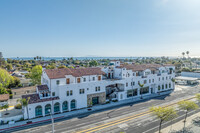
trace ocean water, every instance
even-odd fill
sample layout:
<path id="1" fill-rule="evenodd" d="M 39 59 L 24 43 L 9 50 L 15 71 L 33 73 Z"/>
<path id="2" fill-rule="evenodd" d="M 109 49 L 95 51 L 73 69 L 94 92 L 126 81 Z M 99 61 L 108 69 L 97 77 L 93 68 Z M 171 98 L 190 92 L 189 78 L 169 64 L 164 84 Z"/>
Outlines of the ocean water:
<path id="1" fill-rule="evenodd" d="M 123 59 L 131 59 L 144 58 L 142 57 L 73 57 L 74 60 L 93 60 L 108 59 L 112 60 Z M 45 61 L 52 60 L 61 60 L 70 58 L 72 57 L 42 57 L 42 60 L 47 60 Z M 14 57 L 12 58 L 9 59 L 22 60 L 34 60 L 34 57 Z"/>

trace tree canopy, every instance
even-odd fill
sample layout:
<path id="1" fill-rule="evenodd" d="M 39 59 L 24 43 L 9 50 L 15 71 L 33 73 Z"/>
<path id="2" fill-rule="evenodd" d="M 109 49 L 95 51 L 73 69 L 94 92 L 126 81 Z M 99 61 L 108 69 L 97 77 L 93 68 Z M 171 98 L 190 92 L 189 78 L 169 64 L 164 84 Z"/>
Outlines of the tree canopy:
<path id="1" fill-rule="evenodd" d="M 193 110 L 199 109 L 198 108 L 198 106 L 195 102 L 191 101 L 180 101 L 178 104 L 180 109 L 188 111 Z"/>
<path id="2" fill-rule="evenodd" d="M 58 69 L 65 68 L 67 67 L 65 65 L 61 65 L 57 67 L 60 68 Z"/>
<path id="3" fill-rule="evenodd" d="M 172 119 L 176 117 L 177 115 L 175 109 L 171 107 L 165 107 L 167 108 L 159 107 L 152 107 L 151 106 L 150 111 L 152 111 L 155 116 L 163 121 L 167 121 Z"/>
<path id="4" fill-rule="evenodd" d="M 198 102 L 200 102 L 200 93 L 197 93 L 199 94 L 195 94 L 197 95 L 195 96 Z"/>
<path id="5" fill-rule="evenodd" d="M 97 66 L 98 64 L 99 63 L 95 60 L 93 60 L 89 62 L 89 66 L 92 67 L 93 66 Z"/>
<path id="6" fill-rule="evenodd" d="M 55 63 L 52 63 L 45 68 L 47 69 L 55 69 L 56 67 Z"/>
<path id="7" fill-rule="evenodd" d="M 32 81 L 33 84 L 41 84 L 41 80 L 42 70 L 42 66 L 38 65 L 34 67 L 33 67 L 31 71 L 30 77 Z"/>
<path id="8" fill-rule="evenodd" d="M 6 87 L 13 81 L 13 77 L 4 69 L 0 68 L 0 84 L 2 87 Z"/>
<path id="9" fill-rule="evenodd" d="M 12 70 L 13 69 L 12 64 L 7 64 L 6 68 L 8 69 L 6 70 Z"/>

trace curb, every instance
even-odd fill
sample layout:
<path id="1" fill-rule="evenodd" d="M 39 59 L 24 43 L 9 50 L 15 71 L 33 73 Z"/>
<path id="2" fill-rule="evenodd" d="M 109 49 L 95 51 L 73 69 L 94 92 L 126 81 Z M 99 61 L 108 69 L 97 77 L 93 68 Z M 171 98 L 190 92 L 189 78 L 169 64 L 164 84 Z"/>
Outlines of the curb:
<path id="1" fill-rule="evenodd" d="M 33 124 L 35 124 L 43 122 L 50 121 L 52 119 L 47 119 L 45 120 L 40 121 L 29 123 L 31 124 L 25 124 L 17 126 L 15 126 L 3 129 L 0 129 L 0 131 L 4 131 L 3 130 L 15 128 L 25 126 Z M 62 117 L 58 117 L 54 118 L 54 120 L 57 119 L 63 118 L 65 116 L 60 116 Z"/>

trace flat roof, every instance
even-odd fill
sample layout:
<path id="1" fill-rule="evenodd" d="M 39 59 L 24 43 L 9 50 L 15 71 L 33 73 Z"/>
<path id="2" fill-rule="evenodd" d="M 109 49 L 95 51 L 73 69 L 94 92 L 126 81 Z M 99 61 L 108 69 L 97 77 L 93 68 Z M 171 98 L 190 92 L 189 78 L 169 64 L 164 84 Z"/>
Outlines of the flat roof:
<path id="1" fill-rule="evenodd" d="M 198 78 L 189 77 L 181 76 L 177 76 L 179 77 L 175 77 L 175 79 L 180 80 L 186 80 L 191 81 L 198 80 Z"/>

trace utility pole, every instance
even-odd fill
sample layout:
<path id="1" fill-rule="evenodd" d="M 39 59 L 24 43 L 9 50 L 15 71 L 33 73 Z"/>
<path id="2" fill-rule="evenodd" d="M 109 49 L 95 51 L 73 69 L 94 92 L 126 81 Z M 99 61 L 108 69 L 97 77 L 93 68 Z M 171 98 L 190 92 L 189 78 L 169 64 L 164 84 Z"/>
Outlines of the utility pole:
<path id="1" fill-rule="evenodd" d="M 49 111 L 51 117 L 52 123 L 52 133 L 54 133 L 54 119 L 53 118 L 51 109 L 47 110 Z"/>

